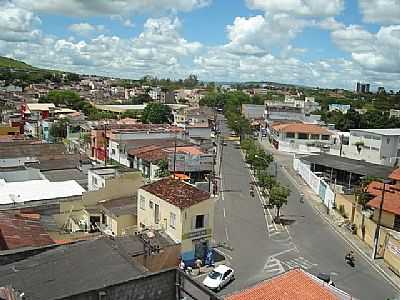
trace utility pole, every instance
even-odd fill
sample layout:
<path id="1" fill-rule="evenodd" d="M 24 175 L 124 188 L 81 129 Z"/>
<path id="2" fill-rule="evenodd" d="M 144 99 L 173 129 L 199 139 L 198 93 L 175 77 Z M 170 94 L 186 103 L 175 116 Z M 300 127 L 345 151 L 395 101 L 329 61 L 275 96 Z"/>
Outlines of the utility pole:
<path id="1" fill-rule="evenodd" d="M 383 181 L 382 198 L 380 204 L 378 220 L 377 226 L 375 231 L 374 242 L 374 246 L 372 256 L 373 261 L 375 258 L 376 260 L 376 256 L 378 248 L 380 232 L 381 220 L 383 207 L 385 191 L 386 184 L 390 184 L 391 182 L 390 180 L 386 179 L 384 180 Z"/>
<path id="2" fill-rule="evenodd" d="M 176 158 L 177 142 L 177 134 L 175 131 L 174 146 L 174 151 L 173 166 L 173 176 L 175 180 L 176 172 Z"/>
<path id="3" fill-rule="evenodd" d="M 106 121 L 104 124 L 104 155 L 105 153 L 104 162 L 106 167 L 107 165 L 107 141 L 106 134 L 107 136 L 106 129 L 107 131 L 106 125 Z"/>

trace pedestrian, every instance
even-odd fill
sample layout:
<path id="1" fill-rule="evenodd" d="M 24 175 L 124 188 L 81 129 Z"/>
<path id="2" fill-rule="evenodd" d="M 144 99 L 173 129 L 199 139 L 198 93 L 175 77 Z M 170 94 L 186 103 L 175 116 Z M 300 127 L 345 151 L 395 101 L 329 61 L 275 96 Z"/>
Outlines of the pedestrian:
<path id="1" fill-rule="evenodd" d="M 202 274 L 201 273 L 202 260 L 200 259 L 196 259 L 195 263 L 196 267 L 197 269 L 198 267 L 198 274 Z"/>
<path id="2" fill-rule="evenodd" d="M 182 258 L 180 258 L 179 269 L 183 271 L 185 271 L 185 264 Z"/>
<path id="3" fill-rule="evenodd" d="M 300 195 L 300 203 L 304 203 L 304 195 L 302 192 Z"/>

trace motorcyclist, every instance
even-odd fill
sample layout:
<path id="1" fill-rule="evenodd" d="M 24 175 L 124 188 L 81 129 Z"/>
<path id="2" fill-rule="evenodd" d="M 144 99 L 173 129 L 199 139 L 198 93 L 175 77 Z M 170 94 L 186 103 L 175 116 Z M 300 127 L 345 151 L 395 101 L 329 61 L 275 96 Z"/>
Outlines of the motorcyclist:
<path id="1" fill-rule="evenodd" d="M 254 187 L 252 184 L 250 187 L 250 193 L 251 197 L 254 197 L 255 194 Z"/>
<path id="2" fill-rule="evenodd" d="M 301 193 L 300 196 L 300 203 L 304 203 L 304 193 Z"/>
<path id="3" fill-rule="evenodd" d="M 345 260 L 347 261 L 354 262 L 355 258 L 354 257 L 354 252 L 351 250 L 347 255 L 346 253 Z"/>

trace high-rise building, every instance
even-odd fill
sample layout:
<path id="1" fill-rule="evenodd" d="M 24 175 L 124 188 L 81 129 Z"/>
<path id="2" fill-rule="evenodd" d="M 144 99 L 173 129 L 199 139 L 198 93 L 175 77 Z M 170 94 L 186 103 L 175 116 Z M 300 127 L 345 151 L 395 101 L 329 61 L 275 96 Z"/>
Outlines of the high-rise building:
<path id="1" fill-rule="evenodd" d="M 371 92 L 370 91 L 370 84 L 357 82 L 356 85 L 355 92 L 358 93 L 363 93 L 363 94 Z"/>
<path id="2" fill-rule="evenodd" d="M 377 94 L 385 94 L 385 88 L 381 86 L 382 87 L 378 87 Z"/>

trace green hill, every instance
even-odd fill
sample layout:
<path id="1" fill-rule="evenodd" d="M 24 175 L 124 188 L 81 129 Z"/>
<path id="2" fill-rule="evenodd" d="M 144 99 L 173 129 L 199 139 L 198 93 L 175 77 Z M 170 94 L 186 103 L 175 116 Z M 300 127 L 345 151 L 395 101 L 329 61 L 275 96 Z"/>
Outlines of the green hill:
<path id="1" fill-rule="evenodd" d="M 8 68 L 26 70 L 31 70 L 38 69 L 21 61 L 10 58 L 0 56 L 0 68 Z"/>

